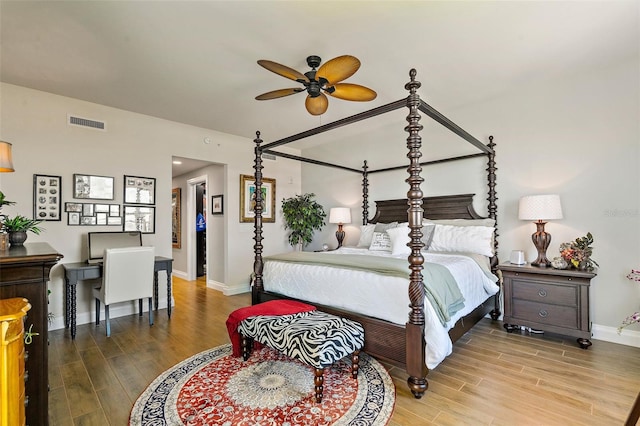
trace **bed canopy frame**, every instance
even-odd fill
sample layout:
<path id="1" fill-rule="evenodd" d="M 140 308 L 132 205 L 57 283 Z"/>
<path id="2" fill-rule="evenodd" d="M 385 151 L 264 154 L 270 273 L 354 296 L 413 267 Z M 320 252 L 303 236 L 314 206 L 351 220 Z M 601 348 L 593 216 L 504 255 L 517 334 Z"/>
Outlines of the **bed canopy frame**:
<path id="1" fill-rule="evenodd" d="M 496 220 L 496 238 L 497 225 L 495 144 L 491 135 L 487 146 L 481 142 L 422 100 L 417 92 L 421 85 L 416 79 L 416 69 L 410 69 L 410 80 L 404 87 L 410 93 L 406 98 L 269 143 L 264 145 L 259 131 L 256 132 L 254 169 L 256 192 L 254 227 L 254 274 L 252 290 L 252 304 L 285 297 L 264 291 L 262 246 L 263 202 L 262 194 L 263 174 L 262 154 L 269 154 L 308 163 L 340 169 L 361 174 L 363 194 L 363 224 L 390 221 L 408 221 L 411 254 L 407 257 L 410 274 L 408 293 L 410 303 L 407 323 L 404 327 L 350 312 L 319 305 L 318 309 L 353 319 L 362 323 L 365 329 L 365 351 L 389 362 L 404 366 L 409 376 L 407 383 L 415 398 L 421 398 L 428 387 L 427 377 L 428 369 L 425 363 L 425 314 L 424 309 L 425 295 L 422 272 L 424 260 L 420 250 L 424 247 L 422 240 L 422 217 L 434 219 L 461 218 L 482 218 L 473 209 L 473 194 L 433 197 L 424 197 L 420 186 L 424 180 L 421 176 L 422 166 L 487 156 L 488 196 L 488 217 Z M 373 170 L 364 161 L 362 170 L 276 151 L 273 148 L 396 110 L 407 107 L 408 113 L 404 130 L 408 133 L 407 144 L 409 164 Z M 420 111 L 477 148 L 481 152 L 420 163 L 422 140 L 420 133 L 423 127 L 419 122 L 421 118 Z M 370 174 L 406 169 L 409 176 L 406 180 L 409 186 L 406 199 L 376 201 L 376 215 L 368 220 L 368 178 Z M 499 317 L 499 298 L 497 293 L 457 323 L 448 333 L 454 342 L 489 312 L 494 321 Z M 494 256 L 491 260 L 492 270 L 496 272 L 498 242 L 494 237 Z"/>

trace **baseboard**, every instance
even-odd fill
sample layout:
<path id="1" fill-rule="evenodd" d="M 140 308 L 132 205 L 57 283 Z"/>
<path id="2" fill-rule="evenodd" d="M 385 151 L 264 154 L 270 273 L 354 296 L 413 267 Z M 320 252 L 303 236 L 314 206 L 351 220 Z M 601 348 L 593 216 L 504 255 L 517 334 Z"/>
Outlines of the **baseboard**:
<path id="1" fill-rule="evenodd" d="M 239 285 L 235 286 L 228 286 L 223 290 L 223 294 L 226 296 L 230 296 L 249 292 L 251 291 L 251 287 L 250 287 L 249 283 Z"/>
<path id="2" fill-rule="evenodd" d="M 636 347 L 640 347 L 640 332 L 632 330 L 624 329 L 619 335 L 617 327 L 601 326 L 603 325 L 592 324 L 592 330 L 591 330 L 593 339 L 626 345 Z"/>
<path id="3" fill-rule="evenodd" d="M 234 286 L 230 286 L 226 284 L 212 280 L 207 280 L 207 287 L 220 291 L 226 296 L 228 296 L 245 293 L 250 291 L 250 287 L 248 283 Z"/>
<path id="4" fill-rule="evenodd" d="M 173 275 L 184 280 L 187 280 L 188 275 L 186 272 L 180 271 L 173 269 L 172 271 L 172 275 Z"/>
<path id="5" fill-rule="evenodd" d="M 218 282 L 214 280 L 207 280 L 206 284 L 208 289 L 209 288 L 222 292 L 223 292 L 226 287 L 226 285 L 224 283 Z"/>

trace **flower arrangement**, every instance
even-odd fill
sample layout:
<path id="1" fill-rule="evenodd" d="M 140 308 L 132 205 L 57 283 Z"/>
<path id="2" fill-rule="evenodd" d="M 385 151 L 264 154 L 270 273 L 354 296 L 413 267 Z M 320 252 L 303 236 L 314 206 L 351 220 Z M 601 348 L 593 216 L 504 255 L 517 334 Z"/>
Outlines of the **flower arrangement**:
<path id="1" fill-rule="evenodd" d="M 624 319 L 622 323 L 618 328 L 618 334 L 620 334 L 623 328 L 635 323 L 640 323 L 640 312 L 636 312 Z M 633 281 L 640 282 L 640 270 L 634 270 L 632 269 L 630 274 L 626 275 L 628 279 Z"/>
<path id="2" fill-rule="evenodd" d="M 595 260 L 591 259 L 593 249 L 591 246 L 594 240 L 592 235 L 589 231 L 585 236 L 568 243 L 562 243 L 559 250 L 562 258 L 570 265 L 577 269 L 592 271 L 594 268 L 599 266 Z"/>

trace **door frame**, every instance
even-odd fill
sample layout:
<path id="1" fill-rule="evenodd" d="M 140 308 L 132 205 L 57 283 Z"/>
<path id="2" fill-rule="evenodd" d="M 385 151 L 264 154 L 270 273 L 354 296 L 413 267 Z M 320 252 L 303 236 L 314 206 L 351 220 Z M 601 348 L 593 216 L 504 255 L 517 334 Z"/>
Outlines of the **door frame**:
<path id="1" fill-rule="evenodd" d="M 187 234 L 187 280 L 191 281 L 196 280 L 196 251 L 195 247 L 196 243 L 196 233 L 195 226 L 196 210 L 195 205 L 196 189 L 196 185 L 204 183 L 206 188 L 208 188 L 208 175 L 202 175 L 187 180 Z M 209 246 L 209 238 L 206 238 L 205 243 L 205 250 L 207 254 L 210 253 Z M 206 265 L 205 270 L 205 276 L 209 277 L 209 262 L 205 261 Z"/>

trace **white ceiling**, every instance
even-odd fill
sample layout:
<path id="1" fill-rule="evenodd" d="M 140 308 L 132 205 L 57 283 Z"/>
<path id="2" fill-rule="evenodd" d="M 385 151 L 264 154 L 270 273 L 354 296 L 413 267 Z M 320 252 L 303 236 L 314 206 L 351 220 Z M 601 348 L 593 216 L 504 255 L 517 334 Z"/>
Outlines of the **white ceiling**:
<path id="1" fill-rule="evenodd" d="M 250 138 L 260 129 L 265 143 L 405 97 L 409 69 L 417 68 L 421 97 L 446 115 L 447 110 L 496 97 L 515 88 L 546 79 L 578 74 L 584 70 L 638 57 L 639 21 L 639 1 L 379 1 L 375 2 L 353 1 L 173 1 L 0 1 L 1 81 Z M 269 59 L 306 73 L 306 56 L 320 55 L 324 61 L 343 54 L 352 54 L 362 61 L 361 69 L 347 81 L 373 88 L 379 95 L 373 102 L 359 103 L 330 98 L 329 110 L 322 117 L 309 116 L 304 107 L 304 93 L 268 101 L 255 101 L 254 96 L 271 90 L 294 87 L 298 84 L 257 66 L 257 59 Z"/>

